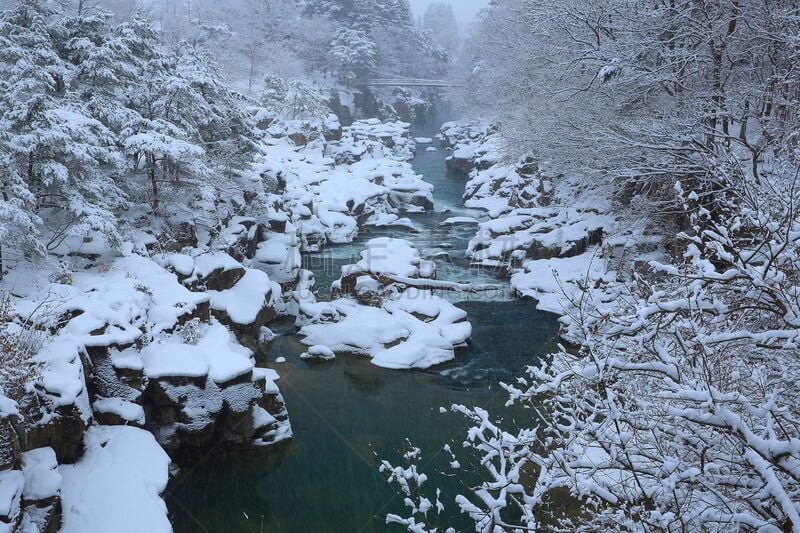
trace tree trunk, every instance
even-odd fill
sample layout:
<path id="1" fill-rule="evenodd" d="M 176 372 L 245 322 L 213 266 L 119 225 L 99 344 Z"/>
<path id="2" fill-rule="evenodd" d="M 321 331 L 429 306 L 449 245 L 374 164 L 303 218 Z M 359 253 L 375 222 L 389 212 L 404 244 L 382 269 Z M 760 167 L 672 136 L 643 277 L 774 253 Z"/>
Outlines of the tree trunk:
<path id="1" fill-rule="evenodd" d="M 154 154 L 147 154 L 148 166 L 148 172 L 151 184 L 152 194 L 153 195 L 152 202 L 153 210 L 157 211 L 159 207 L 159 195 L 158 186 L 156 178 L 156 159 Z"/>

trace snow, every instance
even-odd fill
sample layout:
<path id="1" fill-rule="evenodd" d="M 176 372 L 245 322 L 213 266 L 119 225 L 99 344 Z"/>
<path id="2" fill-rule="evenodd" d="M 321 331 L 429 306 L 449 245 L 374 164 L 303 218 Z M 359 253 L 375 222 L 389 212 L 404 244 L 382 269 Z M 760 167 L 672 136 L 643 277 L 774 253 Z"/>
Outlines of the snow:
<path id="1" fill-rule="evenodd" d="M 194 270 L 195 266 L 194 260 L 191 256 L 183 254 L 170 254 L 167 258 L 168 263 L 176 272 L 185 276 L 190 276 Z"/>
<path id="2" fill-rule="evenodd" d="M 194 257 L 194 268 L 192 273 L 192 277 L 184 282 L 189 283 L 198 279 L 204 279 L 214 272 L 219 271 L 225 272 L 242 269 L 242 265 L 228 254 L 223 252 L 204 252 Z M 185 267 L 185 264 L 180 264 L 179 266 Z M 185 261 L 180 262 L 185 263 Z"/>
<path id="3" fill-rule="evenodd" d="M 463 225 L 478 224 L 481 222 L 477 219 L 472 217 L 461 216 L 463 217 L 452 217 L 448 218 L 439 224 L 446 226 L 451 225 Z"/>
<path id="4" fill-rule="evenodd" d="M 309 348 L 307 352 L 303 353 L 301 356 L 302 359 L 315 359 L 330 360 L 336 358 L 335 352 L 334 352 L 325 346 L 317 345 Z"/>
<path id="5" fill-rule="evenodd" d="M 302 307 L 303 312 L 312 318 L 299 331 L 303 343 L 310 346 L 324 346 L 334 352 L 349 353 L 370 356 L 373 364 L 394 369 L 427 368 L 454 359 L 456 347 L 466 344 L 472 333 L 471 324 L 466 321 L 466 313 L 449 302 L 427 291 L 410 288 L 389 300 L 380 308 L 361 305 L 350 299 L 341 299 L 330 303 L 308 304 Z M 335 321 L 327 321 L 327 317 L 335 316 Z"/>
<path id="6" fill-rule="evenodd" d="M 230 319 L 236 324 L 247 325 L 254 323 L 262 309 L 272 304 L 272 299 L 281 294 L 281 287 L 276 283 L 272 282 L 267 274 L 259 270 L 247 269 L 244 276 L 230 289 L 223 291 L 208 291 L 211 298 L 211 305 L 212 309 L 225 312 Z"/>
<path id="7" fill-rule="evenodd" d="M 153 379 L 169 377 L 202 377 L 207 376 L 216 383 L 225 383 L 252 371 L 254 365 L 250 350 L 237 343 L 232 333 L 220 323 L 213 321 L 205 330 L 197 343 L 193 345 L 178 341 L 176 337 L 169 337 L 162 341 L 149 344 L 141 352 L 145 375 Z"/>
<path id="8" fill-rule="evenodd" d="M 63 477 L 62 495 L 63 509 L 63 533 L 96 533 L 113 531 L 117 533 L 163 532 L 167 533 L 172 531 L 167 514 L 167 508 L 160 495 L 167 487 L 170 459 L 147 431 L 127 426 L 92 426 L 84 436 L 85 455 L 76 465 L 63 465 L 61 469 Z"/>
<path id="9" fill-rule="evenodd" d="M 89 420 L 91 412 L 89 405 L 88 393 L 85 386 L 84 370 L 80 355 L 82 348 L 79 343 L 65 338 L 57 337 L 53 342 L 47 345 L 35 356 L 34 360 L 42 365 L 39 381 L 54 403 L 59 406 L 77 406 L 84 420 Z"/>
<path id="10" fill-rule="evenodd" d="M 582 286 L 590 286 L 605 275 L 605 262 L 598 256 L 597 249 L 593 249 L 586 253 L 575 257 L 535 260 L 525 262 L 523 271 L 513 275 L 511 281 L 512 288 L 522 295 L 537 299 L 537 308 L 543 311 L 560 314 L 571 307 L 570 300 L 578 295 Z"/>
<path id="11" fill-rule="evenodd" d="M 14 520 L 19 516 L 21 500 L 25 482 L 23 472 L 16 470 L 8 470 L 4 471 L 0 471 L 0 517 L 7 517 Z M 0 520 L 0 532 L 6 532 L 11 533 L 12 529 L 5 526 Z"/>
<path id="12" fill-rule="evenodd" d="M 338 142 L 309 145 L 299 149 L 281 141 L 267 149 L 264 160 L 255 167 L 260 175 L 280 176 L 286 181 L 286 190 L 279 200 L 289 214 L 291 222 L 299 230 L 300 240 L 299 245 L 308 250 L 320 249 L 320 242 L 351 243 L 358 233 L 360 222 L 367 218 L 367 225 L 385 225 L 404 224 L 411 229 L 411 224 L 397 216 L 402 211 L 417 212 L 429 209 L 433 206 L 432 185 L 424 181 L 406 161 L 413 156 L 413 145 L 408 124 L 397 122 L 383 123 L 377 120 L 358 121 L 343 131 L 343 139 Z M 270 246 L 269 250 L 259 251 L 259 261 L 275 264 L 286 263 L 286 255 L 279 252 L 279 247 Z M 284 282 L 270 272 L 270 277 L 277 282 Z"/>
<path id="13" fill-rule="evenodd" d="M 57 461 L 55 452 L 52 448 L 46 447 L 32 450 L 23 453 L 21 463 L 25 481 L 23 495 L 26 500 L 44 500 L 58 495 L 62 484 L 62 478 Z"/>
<path id="14" fill-rule="evenodd" d="M 175 274 L 169 272 L 150 259 L 136 255 L 117 259 L 105 273 L 81 272 L 74 275 L 73 286 L 59 286 L 47 288 L 50 295 L 56 289 L 64 302 L 59 312 L 82 311 L 81 315 L 72 319 L 62 331 L 62 336 L 71 338 L 90 346 L 126 345 L 136 341 L 142 334 L 143 327 L 153 334 L 172 328 L 179 318 L 195 311 L 200 304 L 208 301 L 209 296 L 201 293 L 193 293 L 179 283 Z M 92 334 L 99 329 L 104 331 L 99 334 Z"/>
<path id="15" fill-rule="evenodd" d="M 208 374 L 209 369 L 203 353 L 195 346 L 179 343 L 155 343 L 149 345 L 142 350 L 141 355 L 144 365 L 145 375 L 149 378 L 154 379 L 166 377 L 202 377 Z"/>
<path id="16" fill-rule="evenodd" d="M 120 398 L 100 398 L 93 403 L 93 408 L 95 412 L 113 414 L 117 416 L 121 419 L 140 426 L 145 425 L 145 413 L 142 406 Z"/>
<path id="17" fill-rule="evenodd" d="M 342 275 L 345 276 L 356 273 L 370 273 L 378 275 L 390 275 L 410 277 L 418 277 L 420 273 L 420 254 L 409 241 L 387 237 L 379 237 L 366 242 L 366 249 L 361 252 L 361 260 L 356 263 L 342 267 Z"/>
<path id="18" fill-rule="evenodd" d="M 0 387 L 0 420 L 12 416 L 19 416 L 19 411 L 17 403 L 4 395 L 3 392 L 2 387 Z"/>

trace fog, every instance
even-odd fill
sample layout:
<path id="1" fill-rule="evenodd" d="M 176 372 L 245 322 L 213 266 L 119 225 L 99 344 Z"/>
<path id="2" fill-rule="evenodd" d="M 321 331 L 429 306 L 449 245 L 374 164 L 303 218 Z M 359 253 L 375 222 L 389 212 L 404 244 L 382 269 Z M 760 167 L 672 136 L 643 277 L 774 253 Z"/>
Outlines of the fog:
<path id="1" fill-rule="evenodd" d="M 463 25 L 471 21 L 481 9 L 485 7 L 489 4 L 489 0 L 451 0 L 449 2 L 452 6 L 460 23 Z M 430 4 L 441 0 L 410 0 L 411 5 L 415 15 L 416 16 L 422 15 Z"/>

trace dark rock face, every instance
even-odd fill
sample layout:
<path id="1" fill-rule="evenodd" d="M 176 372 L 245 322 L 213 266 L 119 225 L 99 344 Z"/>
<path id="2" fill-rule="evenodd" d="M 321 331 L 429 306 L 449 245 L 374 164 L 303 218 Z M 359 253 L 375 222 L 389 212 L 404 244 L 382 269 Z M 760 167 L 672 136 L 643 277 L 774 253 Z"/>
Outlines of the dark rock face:
<path id="1" fill-rule="evenodd" d="M 152 432 L 163 447 L 180 463 L 184 461 L 191 462 L 192 458 L 223 443 L 237 445 L 247 445 L 264 438 L 266 429 L 258 426 L 257 409 L 263 409 L 275 419 L 276 426 L 269 429 L 276 432 L 278 423 L 288 421 L 288 414 L 280 394 L 275 391 L 270 391 L 250 373 L 225 383 L 216 383 L 208 378 L 169 378 L 150 381 L 142 396 L 142 400 L 147 420 L 146 428 Z"/>
<path id="2" fill-rule="evenodd" d="M 43 500 L 35 501 L 23 500 L 22 504 L 23 508 L 23 514 L 26 518 L 26 522 L 34 527 L 37 533 L 57 533 L 60 531 L 62 519 L 62 507 L 60 497 L 56 496 Z"/>
<path id="3" fill-rule="evenodd" d="M 476 169 L 474 162 L 470 159 L 451 156 L 446 159 L 446 165 L 449 172 L 466 177 L 475 167 Z"/>
<path id="4" fill-rule="evenodd" d="M 207 290 L 223 291 L 233 288 L 244 276 L 246 271 L 243 266 L 235 268 L 218 268 L 203 276 L 198 276 L 197 284 Z"/>
<path id="5" fill-rule="evenodd" d="M 72 405 L 64 407 L 59 407 L 49 412 L 39 421 L 29 425 L 26 430 L 23 448 L 29 450 L 45 447 L 51 447 L 55 451 L 59 464 L 73 464 L 79 460 L 83 452 L 83 436 L 88 426 L 77 406 Z"/>
<path id="6" fill-rule="evenodd" d="M 327 103 L 331 110 L 337 117 L 343 126 L 350 126 L 355 120 L 354 114 L 350 107 L 347 106 L 342 103 L 339 93 L 335 91 L 330 98 Z"/>
<path id="7" fill-rule="evenodd" d="M 304 133 L 299 132 L 295 132 L 288 135 L 289 139 L 297 146 L 305 146 L 308 142 L 308 140 Z"/>
<path id="8" fill-rule="evenodd" d="M 374 92 L 367 88 L 363 88 L 347 92 L 333 92 L 327 102 L 328 106 L 337 117 L 341 125 L 346 127 L 351 125 L 360 118 L 377 118 L 381 120 L 398 119 L 398 114 L 394 107 L 381 100 Z M 342 101 L 343 97 L 352 101 L 350 102 Z"/>

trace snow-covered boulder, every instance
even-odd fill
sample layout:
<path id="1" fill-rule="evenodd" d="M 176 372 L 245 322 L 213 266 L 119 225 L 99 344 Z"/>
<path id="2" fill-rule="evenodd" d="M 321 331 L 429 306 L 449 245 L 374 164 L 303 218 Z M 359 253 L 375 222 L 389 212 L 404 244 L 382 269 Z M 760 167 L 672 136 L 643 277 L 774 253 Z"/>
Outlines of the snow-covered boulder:
<path id="1" fill-rule="evenodd" d="M 12 533 L 16 531 L 21 517 L 22 496 L 24 488 L 24 477 L 22 471 L 18 470 L 6 470 L 0 472 L 0 533 Z"/>
<path id="2" fill-rule="evenodd" d="M 593 245 L 602 244 L 603 230 L 614 222 L 611 218 L 592 209 L 582 208 L 549 208 L 516 209 L 502 216 L 480 224 L 477 234 L 469 243 L 468 252 L 473 261 L 484 264 L 495 264 L 499 262 L 517 268 L 524 259 L 542 259 L 571 257 L 584 253 Z"/>
<path id="3" fill-rule="evenodd" d="M 20 529 L 24 532 L 39 532 L 43 533 L 55 531 L 60 527 L 62 519 L 62 509 L 60 497 L 62 482 L 62 477 L 55 452 L 52 448 L 39 448 L 25 452 L 22 456 L 22 469 L 25 481 L 23 495 L 23 511 Z"/>
<path id="4" fill-rule="evenodd" d="M 465 312 L 444 299 L 426 291 L 410 288 L 377 307 L 366 306 L 349 299 L 341 299 L 328 303 L 308 304 L 300 308 L 307 323 L 298 332 L 303 338 L 302 342 L 310 346 L 324 346 L 336 353 L 347 353 L 369 356 L 374 365 L 395 369 L 425 368 L 454 359 L 456 348 L 467 343 L 473 330 Z"/>
<path id="5" fill-rule="evenodd" d="M 311 346 L 311 347 L 299 357 L 303 359 L 309 359 L 330 360 L 335 359 L 336 355 L 334 351 L 327 347 L 319 345 Z"/>
<path id="6" fill-rule="evenodd" d="M 496 127 L 480 122 L 448 122 L 443 125 L 437 137 L 444 147 L 454 150 L 446 160 L 448 170 L 460 175 L 467 175 L 474 169 L 486 169 L 494 165 L 499 161 L 501 152 L 500 140 L 493 134 L 497 131 Z"/>
<path id="7" fill-rule="evenodd" d="M 357 263 L 343 266 L 341 278 L 333 285 L 336 292 L 354 295 L 358 300 L 369 305 L 379 305 L 384 299 L 395 291 L 390 287 L 396 283 L 403 283 L 416 279 L 435 279 L 436 269 L 434 262 L 422 259 L 418 251 L 409 241 L 386 237 L 380 237 L 366 242 L 366 249 L 361 252 L 361 259 Z"/>
<path id="8" fill-rule="evenodd" d="M 62 495 L 64 514 L 62 533 L 81 533 L 106 531 L 138 533 L 143 531 L 170 533 L 172 529 L 168 517 L 166 505 L 161 496 L 168 483 L 170 459 L 150 433 L 137 428 L 122 426 L 92 426 L 85 435 L 85 454 L 75 465 L 61 465 L 61 471 L 63 478 Z"/>
<path id="9" fill-rule="evenodd" d="M 282 396 L 277 385 L 280 376 L 274 369 L 256 368 L 253 373 L 253 381 L 263 393 L 253 411 L 253 415 L 254 445 L 259 446 L 264 446 L 280 442 L 292 437 L 292 430 L 287 410 Z"/>

